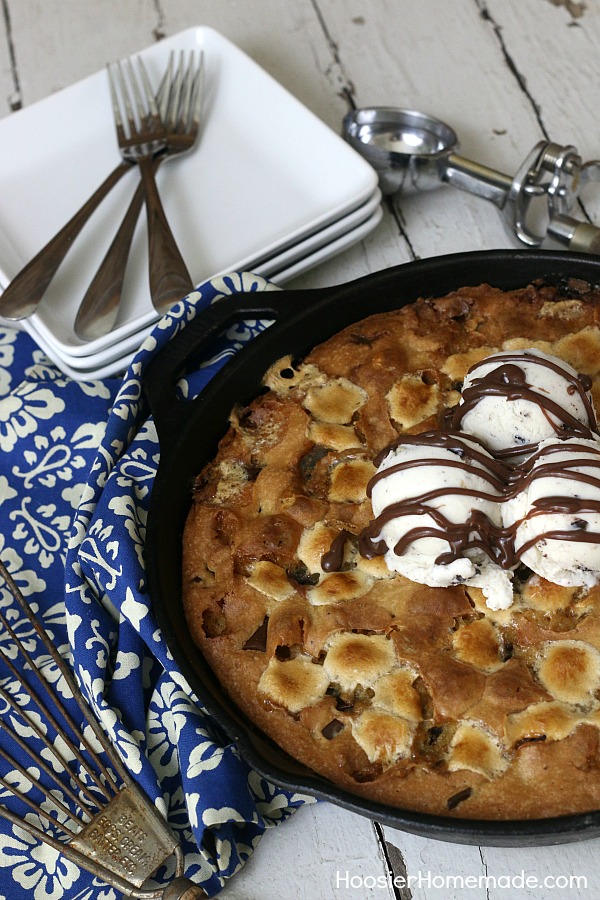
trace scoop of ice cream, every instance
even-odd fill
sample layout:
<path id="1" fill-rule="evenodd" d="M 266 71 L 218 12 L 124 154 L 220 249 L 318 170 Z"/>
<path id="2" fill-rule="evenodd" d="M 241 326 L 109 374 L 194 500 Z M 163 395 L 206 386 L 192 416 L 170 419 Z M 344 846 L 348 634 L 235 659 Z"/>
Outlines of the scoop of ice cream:
<path id="1" fill-rule="evenodd" d="M 575 438 L 560 440 L 552 438 L 541 443 L 537 451 L 528 462 L 517 484 L 518 493 L 503 504 L 502 515 L 505 529 L 514 536 L 514 550 L 516 557 L 536 573 L 551 582 L 562 585 L 592 587 L 600 581 L 600 445 L 597 441 Z"/>
<path id="2" fill-rule="evenodd" d="M 461 402 L 454 412 L 452 427 L 476 436 L 495 457 L 513 463 L 520 463 L 535 451 L 539 442 L 548 438 L 576 436 L 586 438 L 596 437 L 597 425 L 589 391 L 591 381 L 561 360 L 534 349 L 494 353 L 470 368 L 463 385 Z"/>
<path id="3" fill-rule="evenodd" d="M 431 432 L 404 436 L 380 459 L 376 460 L 379 469 L 368 486 L 375 518 L 361 536 L 361 553 L 366 556 L 384 555 L 387 567 L 416 582 L 438 587 L 462 583 L 482 588 L 491 609 L 506 608 L 512 603 L 511 573 L 494 558 L 501 552 L 502 543 L 493 539 L 493 532 L 501 533 L 501 510 L 504 470 L 478 442 L 464 435 L 445 432 Z"/>

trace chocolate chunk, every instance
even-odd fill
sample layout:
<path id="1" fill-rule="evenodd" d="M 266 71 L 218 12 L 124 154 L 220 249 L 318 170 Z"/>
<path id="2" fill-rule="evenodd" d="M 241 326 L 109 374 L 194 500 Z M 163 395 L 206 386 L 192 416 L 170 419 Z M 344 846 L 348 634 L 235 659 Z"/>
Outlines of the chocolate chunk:
<path id="1" fill-rule="evenodd" d="M 560 301 L 566 299 L 580 299 L 582 295 L 590 292 L 596 286 L 580 279 L 572 278 L 561 273 L 557 273 L 544 276 L 544 277 L 533 282 L 536 285 L 542 287 L 545 285 L 557 288 L 557 295 L 546 298 L 551 301 Z"/>
<path id="2" fill-rule="evenodd" d="M 337 719 L 332 719 L 322 730 L 322 735 L 328 740 L 330 740 L 337 736 L 344 728 L 344 723 Z"/>
<path id="3" fill-rule="evenodd" d="M 298 563 L 298 565 L 287 569 L 288 578 L 300 585 L 308 585 L 313 586 L 317 584 L 320 577 L 319 573 L 310 573 L 306 565 L 302 563 Z"/>
<path id="4" fill-rule="evenodd" d="M 520 563 L 517 567 L 514 573 L 514 577 L 523 584 L 528 581 L 533 574 L 533 570 L 532 570 L 524 564 Z"/>
<path id="5" fill-rule="evenodd" d="M 353 709 L 354 704 L 350 701 L 339 696 L 336 702 L 336 710 L 341 711 L 347 712 Z"/>
<path id="6" fill-rule="evenodd" d="M 468 787 L 448 798 L 447 803 L 447 808 L 451 810 L 455 809 L 460 803 L 465 801 L 470 797 L 472 793 L 472 789 Z"/>
<path id="7" fill-rule="evenodd" d="M 381 776 L 383 769 L 381 762 L 376 762 L 365 766 L 365 767 L 352 773 L 352 777 L 357 783 L 362 784 L 368 783 L 374 781 Z"/>
<path id="8" fill-rule="evenodd" d="M 336 710 L 344 712 L 348 712 L 352 710 L 354 706 L 354 702 L 341 696 L 340 695 L 340 690 L 339 685 L 330 685 L 326 691 L 326 695 L 334 697 L 336 700 Z"/>
<path id="9" fill-rule="evenodd" d="M 468 317 L 473 301 L 466 297 L 451 296 L 449 296 L 429 301 L 433 306 L 438 314 L 453 320 L 460 320 Z"/>
<path id="10" fill-rule="evenodd" d="M 215 638 L 221 636 L 227 628 L 226 617 L 212 608 L 208 607 L 203 611 L 202 618 L 202 628 L 207 638 Z"/>
<path id="11" fill-rule="evenodd" d="M 575 518 L 577 519 L 573 519 L 571 523 L 573 527 L 582 530 L 587 530 L 589 522 L 580 518 Z"/>
<path id="12" fill-rule="evenodd" d="M 525 737 L 517 741 L 514 746 L 515 750 L 528 743 L 533 743 L 542 742 L 546 740 L 546 734 L 541 734 L 543 735 L 538 735 L 529 737 Z"/>
<path id="13" fill-rule="evenodd" d="M 370 346 L 382 335 L 378 334 L 372 336 L 372 337 L 361 333 L 351 333 L 349 336 L 350 341 L 355 344 L 362 345 Z"/>
<path id="14" fill-rule="evenodd" d="M 248 639 L 243 646 L 243 650 L 254 650 L 264 652 L 266 651 L 267 634 L 269 617 L 265 617 L 262 624 L 259 627 Z"/>
<path id="15" fill-rule="evenodd" d="M 312 449 L 305 454 L 299 461 L 299 466 L 300 472 L 304 480 L 309 480 L 317 463 L 329 452 L 326 448 L 320 445 L 314 445 Z"/>
<path id="16" fill-rule="evenodd" d="M 429 728 L 427 733 L 428 737 L 428 744 L 431 745 L 435 743 L 438 739 L 442 733 L 443 729 L 441 726 L 434 726 Z"/>

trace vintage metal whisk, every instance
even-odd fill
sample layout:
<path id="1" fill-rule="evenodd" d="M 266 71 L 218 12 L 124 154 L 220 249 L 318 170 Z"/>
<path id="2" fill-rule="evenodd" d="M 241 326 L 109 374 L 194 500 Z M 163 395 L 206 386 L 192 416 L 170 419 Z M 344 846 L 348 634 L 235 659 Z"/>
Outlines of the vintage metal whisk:
<path id="1" fill-rule="evenodd" d="M 74 676 L 34 614 L 4 564 L 0 560 L 0 575 L 28 621 L 15 623 L 7 610 L 0 610 L 0 704 L 5 708 L 0 716 L 0 815 L 124 894 L 142 900 L 196 900 L 207 894 L 183 875 L 183 856 L 179 843 L 157 810 L 128 774 L 75 681 Z M 166 888 L 143 888 L 149 877 L 174 854 L 176 875 Z M 75 714 L 62 701 L 58 685 L 48 680 L 48 673 L 56 675 L 52 663 L 59 669 L 64 694 L 71 693 L 76 705 Z"/>

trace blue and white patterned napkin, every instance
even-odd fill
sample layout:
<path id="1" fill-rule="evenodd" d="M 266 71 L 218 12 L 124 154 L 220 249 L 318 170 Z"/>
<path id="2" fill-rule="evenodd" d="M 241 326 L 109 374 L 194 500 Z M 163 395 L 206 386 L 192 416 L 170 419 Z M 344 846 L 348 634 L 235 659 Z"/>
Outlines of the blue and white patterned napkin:
<path id="1" fill-rule="evenodd" d="M 130 772 L 179 836 L 185 857 L 185 873 L 213 896 L 249 857 L 266 828 L 279 823 L 312 798 L 285 793 L 252 772 L 220 730 L 201 709 L 165 645 L 153 615 L 144 572 L 143 551 L 148 506 L 159 457 L 158 439 L 141 392 L 141 375 L 152 356 L 208 305 L 237 292 L 276 289 L 259 276 L 238 272 L 208 281 L 168 312 L 145 341 L 123 379 L 88 382 L 73 382 L 52 365 L 26 334 L 0 327 L 0 556 L 63 655 L 71 649 L 74 672 Z M 0 818 L 0 898 L 46 900 L 113 900 L 120 896 L 50 848 Z M 211 348 L 211 352 L 183 387 L 187 397 L 195 396 L 229 358 L 268 324 L 255 320 L 235 326 Z M 0 585 L 0 609 L 18 625 L 20 617 L 4 584 Z M 0 685 L 18 694 L 18 688 L 1 669 Z M 165 867 L 156 875 L 156 884 L 166 884 L 174 873 Z M 12 716 L 11 709 L 0 700 L 0 716 Z M 0 634 L 0 650 L 7 646 L 7 636 Z M 0 805 L 6 795 L 0 788 Z"/>

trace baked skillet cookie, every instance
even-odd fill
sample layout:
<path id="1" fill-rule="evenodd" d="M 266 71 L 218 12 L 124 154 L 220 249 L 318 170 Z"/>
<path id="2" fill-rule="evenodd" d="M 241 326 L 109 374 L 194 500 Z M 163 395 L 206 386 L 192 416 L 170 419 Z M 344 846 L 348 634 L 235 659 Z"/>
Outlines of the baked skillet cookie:
<path id="1" fill-rule="evenodd" d="M 600 586 L 552 584 L 521 562 L 511 569 L 512 601 L 507 608 L 492 609 L 482 589 L 459 580 L 447 587 L 431 587 L 390 570 L 383 555 L 363 555 L 358 541 L 375 517 L 366 488 L 376 472 L 375 459 L 400 436 L 445 429 L 460 401 L 464 378 L 473 365 L 498 351 L 532 349 L 566 362 L 585 377 L 595 409 L 600 409 L 600 291 L 574 279 L 550 279 L 507 293 L 486 285 L 461 289 L 441 299 L 421 299 L 394 312 L 373 315 L 343 330 L 301 360 L 285 358 L 273 364 L 264 377 L 265 391 L 247 407 L 234 409 L 215 458 L 197 477 L 183 539 L 183 591 L 186 616 L 193 639 L 238 707 L 289 754 L 344 789 L 391 806 L 449 816 L 490 819 L 543 817 L 600 809 Z"/>

